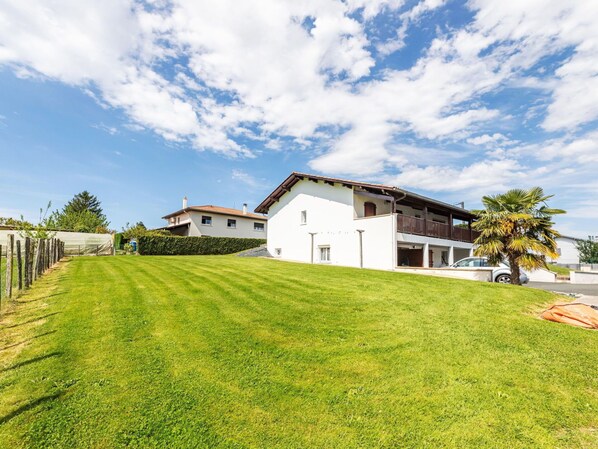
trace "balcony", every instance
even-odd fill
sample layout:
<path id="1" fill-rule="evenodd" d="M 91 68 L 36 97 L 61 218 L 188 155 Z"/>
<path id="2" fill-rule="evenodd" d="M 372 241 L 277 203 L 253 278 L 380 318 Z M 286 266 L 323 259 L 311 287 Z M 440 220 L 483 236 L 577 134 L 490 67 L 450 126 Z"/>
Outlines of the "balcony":
<path id="1" fill-rule="evenodd" d="M 478 237 L 479 232 L 470 229 L 429 220 L 399 214 L 397 217 L 397 230 L 398 232 L 424 236 L 472 243 Z"/>

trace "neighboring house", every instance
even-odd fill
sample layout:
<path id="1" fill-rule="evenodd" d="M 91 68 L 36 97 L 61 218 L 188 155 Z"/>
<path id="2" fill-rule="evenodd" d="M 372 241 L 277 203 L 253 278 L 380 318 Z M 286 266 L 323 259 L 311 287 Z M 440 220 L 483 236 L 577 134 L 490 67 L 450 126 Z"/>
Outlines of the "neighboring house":
<path id="1" fill-rule="evenodd" d="M 566 265 L 580 264 L 579 252 L 576 246 L 577 242 L 582 240 L 574 237 L 562 236 L 556 239 L 557 246 L 557 250 L 558 258 L 551 261 L 552 263 Z"/>
<path id="2" fill-rule="evenodd" d="M 391 186 L 352 181 L 294 172 L 271 193 L 254 211 L 268 214 L 268 250 L 273 257 L 289 260 L 371 268 L 392 269 L 398 266 L 441 267 L 471 255 L 476 232 L 470 229 L 474 215 L 464 209 Z"/>
<path id="3" fill-rule="evenodd" d="M 175 235 L 190 236 L 234 237 L 243 238 L 266 238 L 267 220 L 266 216 L 248 213 L 246 203 L 241 210 L 211 205 L 197 206 L 188 206 L 185 196 L 182 209 L 162 217 L 169 221 L 166 227 L 160 229 L 166 229 Z"/>

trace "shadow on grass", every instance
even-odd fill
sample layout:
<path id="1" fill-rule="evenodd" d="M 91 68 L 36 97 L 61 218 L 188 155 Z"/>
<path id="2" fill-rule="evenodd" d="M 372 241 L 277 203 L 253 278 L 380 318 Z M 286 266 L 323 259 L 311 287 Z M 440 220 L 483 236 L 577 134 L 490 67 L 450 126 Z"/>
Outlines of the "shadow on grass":
<path id="1" fill-rule="evenodd" d="M 63 352 L 53 352 L 47 354 L 31 358 L 32 359 L 25 360 L 0 370 L 0 373 L 6 372 L 20 368 L 49 358 L 61 356 Z"/>
<path id="2" fill-rule="evenodd" d="M 43 396 L 39 398 L 29 402 L 9 413 L 4 416 L 0 417 L 0 425 L 2 425 L 14 418 L 25 412 L 45 403 L 52 401 L 58 398 L 64 394 L 64 391 L 63 391 L 49 395 Z"/>
<path id="3" fill-rule="evenodd" d="M 62 312 L 57 311 L 57 312 L 50 313 L 39 317 L 36 317 L 24 322 L 15 324 L 8 326 L 4 326 L 5 329 L 8 329 L 18 327 L 27 324 L 33 323 L 58 314 Z"/>
<path id="4" fill-rule="evenodd" d="M 10 345 L 5 346 L 1 348 L 0 347 L 0 351 L 3 351 L 19 345 L 24 344 L 38 338 L 52 334 L 58 331 L 54 330 L 51 330 L 51 331 L 46 332 L 21 341 Z"/>

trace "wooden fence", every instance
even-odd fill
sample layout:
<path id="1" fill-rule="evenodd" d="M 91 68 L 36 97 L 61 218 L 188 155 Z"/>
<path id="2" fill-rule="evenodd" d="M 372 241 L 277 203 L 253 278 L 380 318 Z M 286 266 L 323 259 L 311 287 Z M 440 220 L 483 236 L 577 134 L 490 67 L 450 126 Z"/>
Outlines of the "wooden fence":
<path id="1" fill-rule="evenodd" d="M 21 291 L 27 289 L 49 269 L 64 257 L 64 242 L 57 238 L 45 239 L 38 239 L 27 237 L 23 240 L 17 240 L 15 245 L 15 234 L 9 234 L 4 249 L 0 244 L 0 309 L 2 305 L 2 299 L 13 299 L 13 290 Z M 5 256 L 5 263 L 3 259 L 3 252 Z"/>

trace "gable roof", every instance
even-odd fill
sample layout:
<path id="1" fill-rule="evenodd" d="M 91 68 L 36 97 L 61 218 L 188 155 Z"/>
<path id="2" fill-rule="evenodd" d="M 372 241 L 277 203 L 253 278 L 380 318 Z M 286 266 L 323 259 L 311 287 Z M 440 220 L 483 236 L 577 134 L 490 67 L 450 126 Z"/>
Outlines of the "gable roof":
<path id="1" fill-rule="evenodd" d="M 357 187 L 370 192 L 392 196 L 404 202 L 423 203 L 429 204 L 437 209 L 453 213 L 455 218 L 468 220 L 476 217 L 471 212 L 463 208 L 414 193 L 394 186 L 381 184 L 363 182 L 297 172 L 292 172 L 282 183 L 255 208 L 255 212 L 262 213 L 267 213 L 270 207 L 276 202 L 298 182 L 305 179 L 317 182 L 321 181 L 331 185 L 338 184 L 352 188 Z"/>
<path id="2" fill-rule="evenodd" d="M 265 216 L 252 213 L 245 213 L 241 210 L 211 205 L 204 205 L 202 206 L 190 206 L 162 217 L 163 219 L 167 219 L 184 213 L 193 211 L 211 213 L 215 214 L 236 216 L 254 219 L 257 220 L 266 221 L 267 219 Z"/>

